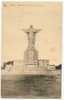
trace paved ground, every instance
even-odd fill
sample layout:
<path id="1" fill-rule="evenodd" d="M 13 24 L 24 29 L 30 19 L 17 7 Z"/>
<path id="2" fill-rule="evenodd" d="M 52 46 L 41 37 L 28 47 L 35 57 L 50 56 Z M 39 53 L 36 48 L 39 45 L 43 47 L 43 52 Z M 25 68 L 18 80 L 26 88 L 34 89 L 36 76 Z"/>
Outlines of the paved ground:
<path id="1" fill-rule="evenodd" d="M 2 81 L 1 93 L 2 97 L 6 97 L 10 98 L 14 97 L 14 98 L 18 97 L 21 98 L 19 97 L 28 98 L 59 98 L 61 95 L 61 88 L 60 90 L 61 86 L 61 80 L 60 76 L 52 76 L 38 75 L 31 75 L 29 76 L 17 76 L 18 80 L 6 80 L 2 79 L 1 83 Z M 16 77 L 15 75 L 14 77 Z"/>

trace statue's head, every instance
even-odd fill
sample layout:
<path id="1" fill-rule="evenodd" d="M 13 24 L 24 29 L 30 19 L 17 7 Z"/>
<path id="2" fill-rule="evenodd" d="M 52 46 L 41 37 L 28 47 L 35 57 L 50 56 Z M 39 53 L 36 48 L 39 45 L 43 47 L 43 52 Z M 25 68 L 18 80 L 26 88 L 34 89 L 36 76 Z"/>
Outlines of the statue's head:
<path id="1" fill-rule="evenodd" d="M 33 25 L 30 25 L 30 28 L 33 28 Z"/>

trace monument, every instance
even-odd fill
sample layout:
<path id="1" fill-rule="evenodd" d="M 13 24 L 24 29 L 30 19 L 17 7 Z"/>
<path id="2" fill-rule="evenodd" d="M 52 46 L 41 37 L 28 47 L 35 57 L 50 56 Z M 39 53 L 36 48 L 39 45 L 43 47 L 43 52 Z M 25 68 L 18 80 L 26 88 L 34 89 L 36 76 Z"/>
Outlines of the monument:
<path id="1" fill-rule="evenodd" d="M 35 29 L 32 25 L 27 29 L 21 29 L 27 34 L 28 38 L 28 45 L 27 49 L 24 53 L 24 63 L 27 67 L 27 65 L 30 66 L 30 65 L 33 66 L 38 66 L 38 53 L 36 49 L 35 48 L 35 38 L 36 34 L 41 30 L 39 29 Z"/>
<path id="2" fill-rule="evenodd" d="M 28 75 L 33 74 L 40 74 L 38 75 L 43 74 L 47 74 L 49 69 L 50 69 L 49 60 L 50 59 L 40 59 L 38 56 L 38 52 L 35 47 L 35 43 L 36 39 L 35 41 L 36 34 L 42 29 L 37 29 L 32 26 L 32 25 L 27 29 L 22 29 L 22 31 L 23 31 L 27 34 L 28 40 L 28 44 L 27 48 L 24 52 L 24 59 L 22 60 L 18 60 L 14 61 L 10 62 L 12 61 L 5 63 L 7 64 L 6 67 L 8 64 L 8 68 L 11 70 L 7 70 L 7 66 L 5 69 L 5 70 L 2 71 L 4 75 L 5 74 L 12 74 L 12 73 L 25 75 L 28 74 Z M 10 67 L 9 68 L 9 64 L 13 64 L 13 68 L 12 66 Z"/>

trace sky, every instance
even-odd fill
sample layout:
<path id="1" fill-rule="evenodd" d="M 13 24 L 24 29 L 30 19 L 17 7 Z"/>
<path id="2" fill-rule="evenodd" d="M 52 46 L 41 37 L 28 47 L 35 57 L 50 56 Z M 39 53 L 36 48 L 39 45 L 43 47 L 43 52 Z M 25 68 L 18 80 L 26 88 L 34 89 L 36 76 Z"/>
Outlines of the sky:
<path id="1" fill-rule="evenodd" d="M 39 58 L 44 59 L 48 59 L 50 60 L 50 64 L 60 64 L 61 62 L 61 42 L 62 38 L 61 40 L 62 32 L 62 4 L 59 2 L 54 2 L 44 3 L 46 2 L 40 3 L 21 3 L 9 2 L 5 3 L 7 2 L 3 3 L 2 8 L 2 57 L 3 61 L 15 60 L 19 59 L 23 59 L 24 57 L 24 52 L 27 48 L 28 45 L 27 34 L 22 31 L 23 27 L 25 29 L 29 28 L 30 25 L 32 25 L 37 29 L 41 29 L 41 31 L 40 32 L 36 34 L 36 42 L 35 47 L 38 52 Z"/>

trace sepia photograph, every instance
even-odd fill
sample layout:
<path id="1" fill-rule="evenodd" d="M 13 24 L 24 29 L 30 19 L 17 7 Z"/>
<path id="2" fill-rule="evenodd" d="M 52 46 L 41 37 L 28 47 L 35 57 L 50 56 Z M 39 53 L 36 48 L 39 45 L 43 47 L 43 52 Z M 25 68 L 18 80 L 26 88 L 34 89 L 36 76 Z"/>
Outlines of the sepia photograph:
<path id="1" fill-rule="evenodd" d="M 62 63 L 61 59 L 62 41 L 62 2 L 2 2 L 2 56 L 1 75 L 1 97 L 4 98 L 22 98 L 41 99 L 52 99 L 61 98 L 61 85 Z"/>

